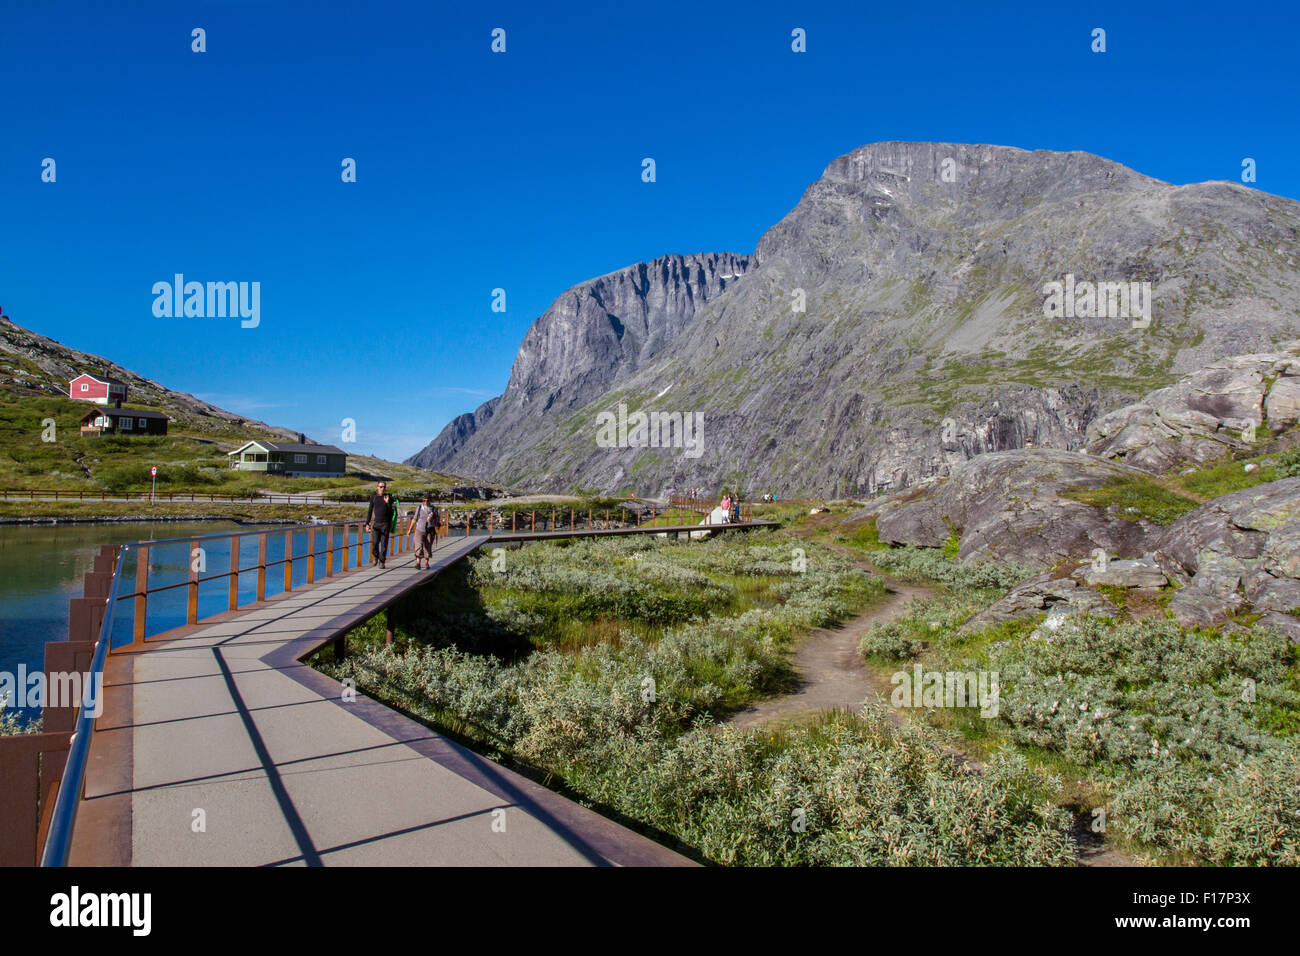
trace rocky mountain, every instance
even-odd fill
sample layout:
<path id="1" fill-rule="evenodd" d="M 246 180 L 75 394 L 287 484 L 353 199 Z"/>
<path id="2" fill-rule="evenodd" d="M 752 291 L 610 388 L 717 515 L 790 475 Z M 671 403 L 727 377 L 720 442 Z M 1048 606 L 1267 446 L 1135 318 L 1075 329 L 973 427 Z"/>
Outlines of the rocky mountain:
<path id="1" fill-rule="evenodd" d="M 520 346 L 505 393 L 482 404 L 472 413 L 458 416 L 425 448 L 406 463 L 429 468 L 441 468 L 455 460 L 495 461 L 510 453 L 519 436 L 556 420 L 562 413 L 578 409 L 652 362 L 662 349 L 693 321 L 700 309 L 733 286 L 752 265 L 752 257 L 721 253 L 682 256 L 670 255 L 596 278 L 567 291 L 531 326 Z M 499 408 L 504 413 L 493 421 Z"/>
<path id="2" fill-rule="evenodd" d="M 560 492 L 576 486 L 652 495 L 683 487 L 737 485 L 746 494 L 866 495 L 934 480 L 975 455 L 1029 445 L 1075 451 L 1085 444 L 1092 421 L 1227 354 L 1262 350 L 1300 334 L 1300 203 L 1227 182 L 1172 186 L 1097 156 L 980 145 L 890 142 L 865 146 L 832 162 L 790 213 L 763 236 L 753 257 L 718 254 L 658 259 L 585 283 L 562 295 L 526 334 L 504 394 L 452 422 L 412 461 Z M 629 424 L 615 443 L 599 441 L 601 413 L 622 414 Z M 674 415 L 688 416 L 700 439 L 690 450 L 671 429 Z M 648 435 L 637 427 L 636 413 L 659 414 Z"/>

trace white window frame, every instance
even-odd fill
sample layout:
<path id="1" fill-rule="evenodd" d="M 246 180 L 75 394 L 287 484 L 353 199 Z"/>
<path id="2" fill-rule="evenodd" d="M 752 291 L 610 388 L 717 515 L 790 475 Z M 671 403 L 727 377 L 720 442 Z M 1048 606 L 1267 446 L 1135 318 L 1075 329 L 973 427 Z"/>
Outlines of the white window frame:
<path id="1" fill-rule="evenodd" d="M 136 430 L 147 430 L 147 420 L 144 418 L 138 418 L 136 424 Z"/>
<path id="2" fill-rule="evenodd" d="M 294 453 L 294 464 L 307 464 L 307 455 L 304 453 Z"/>
<path id="3" fill-rule="evenodd" d="M 324 454 L 317 454 L 316 457 L 316 465 L 328 465 L 328 456 Z"/>
<path id="4" fill-rule="evenodd" d="M 80 388 L 80 392 L 89 392 L 89 383 L 81 383 Z"/>
<path id="5" fill-rule="evenodd" d="M 119 429 L 123 431 L 134 430 L 132 426 L 133 421 L 132 417 L 129 416 L 125 417 L 119 417 Z"/>

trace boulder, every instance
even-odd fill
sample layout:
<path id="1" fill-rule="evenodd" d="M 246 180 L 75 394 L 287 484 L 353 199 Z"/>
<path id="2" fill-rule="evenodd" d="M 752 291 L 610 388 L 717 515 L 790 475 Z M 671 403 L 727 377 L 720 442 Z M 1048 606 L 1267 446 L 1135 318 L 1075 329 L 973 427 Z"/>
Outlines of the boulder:
<path id="1" fill-rule="evenodd" d="M 959 629 L 959 633 L 970 633 L 1010 620 L 1030 618 L 1048 610 L 1051 620 L 1077 614 L 1115 618 L 1120 617 L 1120 611 L 1103 595 L 1071 578 L 1055 578 L 1048 574 L 1044 574 L 1014 588 L 990 607 L 968 619 Z"/>
<path id="2" fill-rule="evenodd" d="M 1090 565 L 1075 571 L 1073 576 L 1081 578 L 1087 585 L 1094 587 L 1104 585 L 1125 588 L 1159 588 L 1168 584 L 1168 578 L 1155 562 L 1139 559 L 1110 561 L 1103 570 Z"/>

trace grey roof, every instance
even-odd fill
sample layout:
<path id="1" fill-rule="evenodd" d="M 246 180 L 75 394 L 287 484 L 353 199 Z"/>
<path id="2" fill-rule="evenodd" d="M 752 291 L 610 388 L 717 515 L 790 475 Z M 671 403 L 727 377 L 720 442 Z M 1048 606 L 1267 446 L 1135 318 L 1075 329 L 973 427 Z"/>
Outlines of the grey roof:
<path id="1" fill-rule="evenodd" d="M 307 443 L 283 443 L 257 442 L 271 450 L 286 452 L 301 452 L 328 453 L 346 455 L 344 451 L 332 445 L 326 445 Z"/>
<path id="2" fill-rule="evenodd" d="M 164 413 L 157 411 L 124 407 L 101 407 L 96 408 L 83 417 L 88 418 L 93 416 L 106 415 L 110 417 L 126 417 L 169 420 L 169 416 Z"/>
<path id="3" fill-rule="evenodd" d="M 271 451 L 291 453 L 307 453 L 347 455 L 346 452 L 332 445 L 325 445 L 306 443 L 293 443 L 273 442 L 256 439 L 248 442 L 228 454 L 233 454 L 249 444 L 254 443 Z"/>

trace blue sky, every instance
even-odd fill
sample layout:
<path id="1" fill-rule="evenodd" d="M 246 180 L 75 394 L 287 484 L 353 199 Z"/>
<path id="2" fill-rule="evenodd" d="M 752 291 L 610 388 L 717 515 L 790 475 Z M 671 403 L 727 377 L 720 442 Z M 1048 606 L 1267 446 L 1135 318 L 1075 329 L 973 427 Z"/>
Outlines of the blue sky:
<path id="1" fill-rule="evenodd" d="M 874 140 L 931 140 L 1092 151 L 1172 183 L 1239 178 L 1244 156 L 1258 161 L 1258 189 L 1299 198 L 1295 8 L 1270 4 L 684 3 L 598 4 L 87 0 L 0 0 L 0 225 L 0 305 L 18 323 L 234 410 L 338 443 L 343 418 L 357 421 L 356 451 L 403 459 L 427 443 L 449 419 L 501 391 L 526 328 L 568 286 L 657 255 L 715 250 L 748 252 L 834 158 Z M 236 319 L 155 317 L 151 287 L 180 271 L 188 280 L 261 282 L 261 324 L 245 330 Z M 1090 52 L 1092 28 L 1107 30 L 1107 53 Z M 340 181 L 343 157 L 357 160 L 357 183 Z M 207 53 L 191 52 L 192 28 L 206 29 Z M 807 53 L 791 52 L 791 29 L 807 31 Z M 506 53 L 491 53 L 491 30 L 506 29 Z M 657 182 L 641 182 L 642 158 L 656 159 Z M 56 159 L 57 182 L 41 182 L 43 158 Z M 506 289 L 506 313 L 492 312 L 492 289 Z"/>

